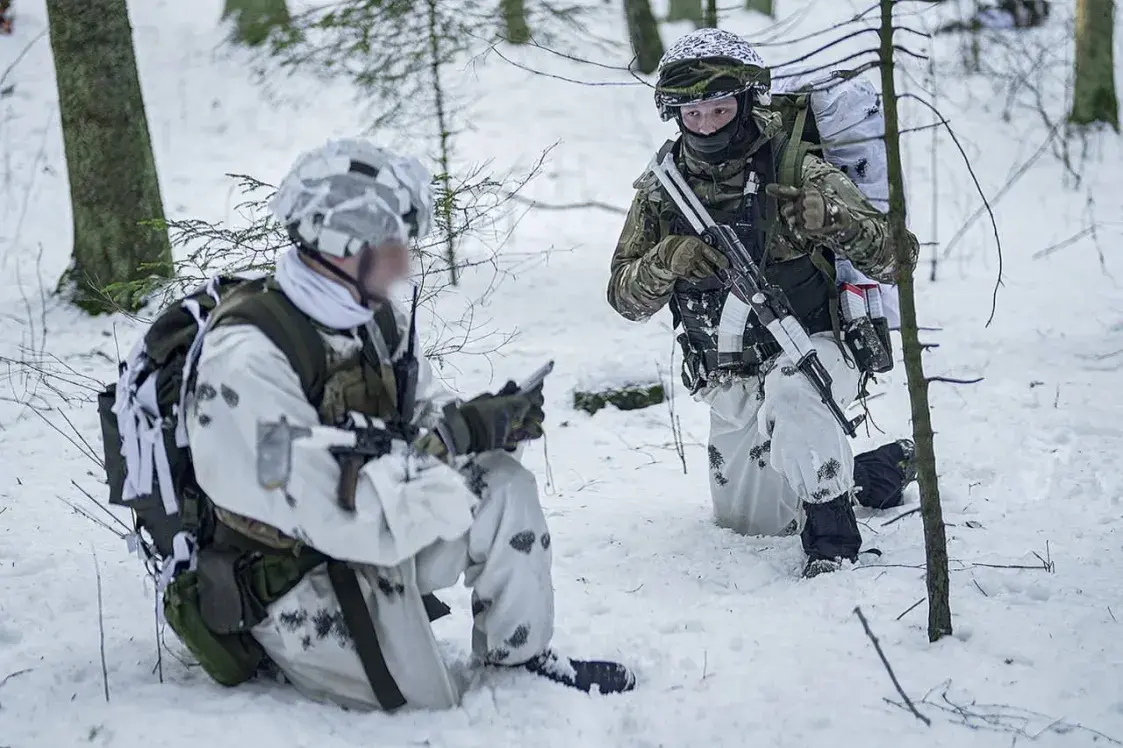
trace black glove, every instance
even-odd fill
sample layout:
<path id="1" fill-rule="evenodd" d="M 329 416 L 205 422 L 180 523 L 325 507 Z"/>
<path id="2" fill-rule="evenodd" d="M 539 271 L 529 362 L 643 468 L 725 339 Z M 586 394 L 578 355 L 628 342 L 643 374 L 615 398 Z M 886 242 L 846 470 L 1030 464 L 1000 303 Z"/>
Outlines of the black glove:
<path id="1" fill-rule="evenodd" d="M 509 382 L 499 394 L 485 393 L 459 405 L 453 404 L 446 405 L 443 411 L 443 419 L 437 429 L 449 452 L 455 455 L 473 454 L 504 448 L 514 439 L 533 403 L 532 395 L 517 393 L 517 385 Z"/>

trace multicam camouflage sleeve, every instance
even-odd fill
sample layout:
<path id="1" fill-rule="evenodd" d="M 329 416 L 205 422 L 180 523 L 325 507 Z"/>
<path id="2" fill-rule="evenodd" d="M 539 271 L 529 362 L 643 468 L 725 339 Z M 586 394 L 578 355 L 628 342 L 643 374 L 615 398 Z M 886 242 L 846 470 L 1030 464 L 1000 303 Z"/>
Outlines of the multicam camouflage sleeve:
<path id="1" fill-rule="evenodd" d="M 607 301 L 622 316 L 631 321 L 644 321 L 666 306 L 675 282 L 674 274 L 659 261 L 658 252 L 660 238 L 658 221 L 643 191 L 637 191 L 611 261 L 611 274 L 607 291 Z"/>
<path id="2" fill-rule="evenodd" d="M 804 160 L 803 185 L 818 188 L 828 203 L 832 204 L 849 217 L 852 227 L 840 234 L 825 240 L 830 249 L 849 260 L 862 272 L 879 282 L 895 283 L 897 274 L 896 249 L 886 216 L 870 204 L 857 186 L 838 168 L 815 156 L 809 156 Z M 915 264 L 920 249 L 916 237 L 908 233 L 910 263 Z"/>

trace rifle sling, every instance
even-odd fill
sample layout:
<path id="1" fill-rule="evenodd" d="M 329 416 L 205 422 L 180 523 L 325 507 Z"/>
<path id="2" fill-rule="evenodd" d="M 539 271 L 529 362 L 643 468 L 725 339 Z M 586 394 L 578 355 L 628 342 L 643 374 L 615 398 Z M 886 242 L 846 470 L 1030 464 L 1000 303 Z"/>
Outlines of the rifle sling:
<path id="1" fill-rule="evenodd" d="M 328 576 L 340 605 L 342 616 L 353 641 L 361 664 L 374 696 L 384 711 L 393 711 L 406 704 L 406 700 L 397 685 L 386 663 L 373 622 L 373 618 L 361 591 L 355 571 L 344 562 L 330 560 L 327 564 Z"/>

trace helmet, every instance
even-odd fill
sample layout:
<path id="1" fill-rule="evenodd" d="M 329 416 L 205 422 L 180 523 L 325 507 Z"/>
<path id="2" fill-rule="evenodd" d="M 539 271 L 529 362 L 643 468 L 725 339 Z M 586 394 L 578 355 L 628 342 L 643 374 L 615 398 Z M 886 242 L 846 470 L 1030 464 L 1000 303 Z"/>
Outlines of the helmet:
<path id="1" fill-rule="evenodd" d="M 767 104 L 770 90 L 770 77 L 762 59 L 746 40 L 728 31 L 712 28 L 703 28 L 682 36 L 668 48 L 659 63 L 655 94 L 655 101 L 663 121 L 673 119 L 677 108 L 690 103 L 749 92 L 759 101 Z"/>
<path id="2" fill-rule="evenodd" d="M 331 141 L 301 156 L 281 183 L 271 203 L 272 213 L 288 230 L 295 244 L 303 251 L 342 258 L 356 254 L 365 247 L 374 247 L 389 241 L 406 241 L 424 236 L 429 232 L 433 210 L 430 174 L 415 157 L 397 155 L 364 139 L 343 139 Z"/>

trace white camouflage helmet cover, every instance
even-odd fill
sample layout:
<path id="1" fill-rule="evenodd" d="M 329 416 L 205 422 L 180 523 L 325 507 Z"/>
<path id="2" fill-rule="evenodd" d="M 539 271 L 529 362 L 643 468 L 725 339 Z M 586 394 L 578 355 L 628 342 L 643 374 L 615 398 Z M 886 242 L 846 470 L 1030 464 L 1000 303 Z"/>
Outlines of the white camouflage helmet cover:
<path id="1" fill-rule="evenodd" d="M 656 89 L 656 102 L 665 118 L 669 118 L 669 107 L 681 106 L 689 101 L 700 101 L 719 98 L 753 88 L 760 102 L 766 103 L 770 88 L 763 59 L 747 40 L 731 32 L 715 28 L 702 28 L 684 35 L 675 41 L 665 52 L 658 65 L 659 78 L 662 82 L 667 69 L 680 62 L 713 58 L 726 58 L 735 60 L 749 68 L 761 71 L 762 75 L 760 82 L 747 82 L 738 90 L 723 90 L 704 93 L 687 97 L 676 96 L 672 93 Z"/>
<path id="2" fill-rule="evenodd" d="M 271 203 L 272 213 L 309 249 L 340 258 L 356 254 L 363 246 L 375 246 L 392 241 L 408 242 L 409 238 L 421 238 L 429 232 L 434 206 L 430 173 L 415 157 L 396 154 L 361 138 L 334 140 L 300 156 L 279 187 Z"/>

